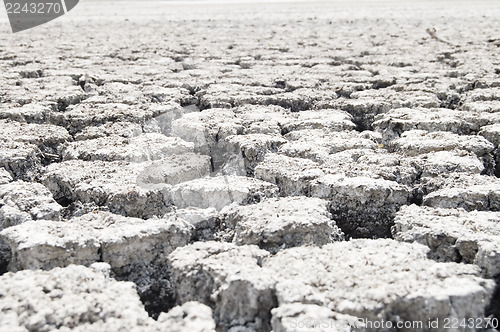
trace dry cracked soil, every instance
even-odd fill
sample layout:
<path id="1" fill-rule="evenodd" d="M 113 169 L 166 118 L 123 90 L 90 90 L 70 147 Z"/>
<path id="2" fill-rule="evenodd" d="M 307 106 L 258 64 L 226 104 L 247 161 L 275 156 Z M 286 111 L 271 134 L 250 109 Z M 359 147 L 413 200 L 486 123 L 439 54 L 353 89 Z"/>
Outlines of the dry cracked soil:
<path id="1" fill-rule="evenodd" d="M 348 1 L 240 4 L 86 0 L 59 20 L 21 33 L 12 34 L 5 14 L 0 19 L 0 331 L 239 331 L 497 331 L 500 315 L 500 9 L 499 1 Z"/>

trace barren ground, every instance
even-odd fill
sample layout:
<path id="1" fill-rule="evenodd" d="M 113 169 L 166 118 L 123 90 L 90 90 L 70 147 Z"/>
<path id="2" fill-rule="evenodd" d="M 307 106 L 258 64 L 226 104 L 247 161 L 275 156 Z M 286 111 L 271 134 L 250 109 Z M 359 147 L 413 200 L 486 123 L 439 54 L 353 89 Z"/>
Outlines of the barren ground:
<path id="1" fill-rule="evenodd" d="M 0 331 L 414 331 L 496 331 L 500 315 L 500 3 L 496 1 L 349 1 L 245 4 L 201 3 L 186 4 L 148 1 L 87 1 L 59 19 L 28 31 L 12 34 L 4 10 L 0 19 L 0 320 Z"/>

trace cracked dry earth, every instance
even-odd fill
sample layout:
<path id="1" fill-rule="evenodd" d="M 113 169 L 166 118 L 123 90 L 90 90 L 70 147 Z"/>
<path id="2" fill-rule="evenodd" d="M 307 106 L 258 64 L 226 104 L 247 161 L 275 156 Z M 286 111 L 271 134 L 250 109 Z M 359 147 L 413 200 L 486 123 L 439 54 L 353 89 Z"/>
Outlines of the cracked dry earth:
<path id="1" fill-rule="evenodd" d="M 414 331 L 412 327 L 395 328 L 401 322 L 423 322 L 422 331 L 493 331 L 500 317 L 500 20 L 500 5 L 497 1 L 451 2 L 338 1 L 321 3 L 167 5 L 159 2 L 83 2 L 61 19 L 23 33 L 11 35 L 5 16 L 0 25 L 0 228 L 0 331 L 9 331 L 359 331 Z M 470 318 L 476 323 L 451 327 L 443 323 Z M 370 326 L 367 321 L 392 323 Z M 438 327 L 425 325 L 439 319 Z M 349 324 L 363 319 L 367 324 Z"/>

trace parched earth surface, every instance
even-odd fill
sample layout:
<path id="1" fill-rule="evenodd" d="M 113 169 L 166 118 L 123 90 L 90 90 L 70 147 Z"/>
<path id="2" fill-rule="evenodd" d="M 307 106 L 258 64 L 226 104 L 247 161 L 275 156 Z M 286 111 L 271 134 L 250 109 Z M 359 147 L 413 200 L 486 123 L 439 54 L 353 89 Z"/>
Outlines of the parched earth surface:
<path id="1" fill-rule="evenodd" d="M 366 331 L 495 331 L 500 317 L 500 7 L 499 1 L 338 1 L 319 3 L 239 4 L 168 4 L 164 2 L 84 1 L 63 18 L 26 32 L 12 34 L 4 13 L 0 23 L 0 272 L 0 331 L 8 331 Z"/>

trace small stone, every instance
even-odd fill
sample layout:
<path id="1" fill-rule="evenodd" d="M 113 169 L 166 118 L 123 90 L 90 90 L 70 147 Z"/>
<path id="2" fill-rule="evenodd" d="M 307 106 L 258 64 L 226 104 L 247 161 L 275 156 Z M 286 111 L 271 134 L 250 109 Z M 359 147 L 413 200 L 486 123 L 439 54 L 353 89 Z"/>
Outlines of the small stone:
<path id="1" fill-rule="evenodd" d="M 279 154 L 272 153 L 265 156 L 264 161 L 258 164 L 255 169 L 255 178 L 269 182 L 278 185 L 281 196 L 288 196 L 307 195 L 310 191 L 311 181 L 325 174 L 318 163 L 308 159 L 298 158 L 294 158 Z"/>
<path id="2" fill-rule="evenodd" d="M 397 214 L 395 220 L 395 225 L 392 232 L 396 240 L 408 242 L 417 242 L 429 247 L 433 258 L 439 261 L 452 261 L 478 265 L 485 276 L 492 278 L 500 273 L 500 212 L 481 212 L 477 211 L 467 212 L 463 210 L 422 207 L 411 205 L 402 208 Z"/>
<path id="3" fill-rule="evenodd" d="M 6 184 L 12 181 L 13 181 L 13 179 L 10 173 L 4 168 L 0 168 L 0 185 Z"/>
<path id="4" fill-rule="evenodd" d="M 329 208 L 333 218 L 348 237 L 387 237 L 390 233 L 390 228 L 392 225 L 392 219 L 394 215 L 401 206 L 407 204 L 409 200 L 409 189 L 393 181 L 363 177 L 347 177 L 342 174 L 329 174 L 318 178 L 311 183 L 311 196 L 329 200 Z"/>
<path id="5" fill-rule="evenodd" d="M 145 311 L 133 284 L 128 282 L 119 282 L 100 273 L 95 270 L 81 266 L 72 265 L 65 268 L 55 268 L 49 271 L 33 271 L 29 270 L 5 274 L 0 277 L 0 320 L 3 328 L 9 328 L 24 328 L 26 332 L 31 330 L 46 331 L 52 330 L 56 325 L 75 331 L 116 331 L 120 330 L 137 331 L 150 331 L 156 324 Z"/>
<path id="6" fill-rule="evenodd" d="M 175 211 L 175 215 L 179 218 L 191 224 L 194 228 L 192 238 L 192 240 L 197 241 L 209 241 L 215 239 L 215 235 L 218 230 L 220 222 L 218 218 L 219 214 L 217 210 L 214 208 L 198 209 L 200 208 L 186 208 L 184 209 L 179 209 Z"/>
<path id="7" fill-rule="evenodd" d="M 459 112 L 455 110 L 442 108 L 435 109 L 423 108 L 409 109 L 411 108 L 399 108 L 393 109 L 386 113 L 377 116 L 373 125 L 374 129 L 382 133 L 386 140 L 400 137 L 403 132 L 417 129 L 424 130 L 429 132 L 444 131 L 462 135 L 468 135 L 475 133 L 479 130 L 479 126 L 476 120 L 477 115 L 467 112 Z"/>
<path id="8" fill-rule="evenodd" d="M 51 123 L 65 127 L 72 135 L 82 131 L 87 127 L 91 127 L 101 125 L 110 122 L 130 122 L 138 124 L 142 126 L 148 121 L 152 120 L 153 114 L 151 111 L 142 110 L 132 106 L 120 103 L 108 103 L 104 104 L 96 103 L 90 103 L 89 99 L 86 103 L 82 103 L 68 107 L 67 111 L 52 114 Z"/>
<path id="9" fill-rule="evenodd" d="M 195 301 L 185 302 L 182 306 L 177 306 L 169 310 L 168 313 L 161 313 L 158 319 L 157 323 L 160 329 L 166 329 L 172 332 L 183 332 L 187 331 L 192 332 L 215 332 L 216 325 L 212 315 L 212 309 L 205 305 Z"/>
<path id="10" fill-rule="evenodd" d="M 10 246 L 13 253 L 13 259 L 10 266 L 10 270 L 35 269 L 48 269 L 67 266 L 71 264 L 90 265 L 95 262 L 102 261 L 111 265 L 113 272 L 120 276 L 128 274 L 135 268 L 152 264 L 162 264 L 161 257 L 165 257 L 176 248 L 187 244 L 191 236 L 192 226 L 182 220 L 177 220 L 171 217 L 167 219 L 152 219 L 146 220 L 135 218 L 129 218 L 105 212 L 98 212 L 89 214 L 63 222 L 38 220 L 24 223 L 7 229 L 2 232 L 2 237 Z"/>
<path id="11" fill-rule="evenodd" d="M 267 197 L 273 197 L 277 196 L 278 189 L 275 185 L 255 179 L 241 176 L 217 176 L 203 178 L 181 183 L 172 188 L 172 199 L 175 206 L 181 208 L 195 207 L 204 209 L 207 208 L 213 208 L 220 210 L 224 207 L 232 203 L 240 204 L 244 205 L 258 202 Z"/>
<path id="12" fill-rule="evenodd" d="M 319 129 L 331 131 L 339 131 L 337 132 L 354 130 L 356 126 L 352 121 L 352 117 L 348 112 L 332 109 L 321 109 L 323 110 L 311 111 L 303 111 L 296 113 L 292 113 L 291 116 L 282 123 L 282 133 L 286 134 L 292 131 Z"/>
<path id="13" fill-rule="evenodd" d="M 368 139 L 363 138 L 358 133 L 353 131 L 333 132 L 325 130 L 303 130 L 299 131 L 292 131 L 284 137 L 290 141 L 280 147 L 279 152 L 290 157 L 294 157 L 310 159 L 314 161 L 322 160 L 330 154 L 352 149 L 376 149 L 376 143 Z"/>
<path id="14" fill-rule="evenodd" d="M 277 152 L 279 147 L 287 142 L 283 137 L 276 135 L 254 134 L 238 135 L 230 136 L 218 142 L 216 149 L 212 151 L 215 170 L 222 168 L 223 174 L 246 175 L 250 176 L 254 174 L 255 167 L 264 160 L 266 154 L 269 153 Z"/>
<path id="15" fill-rule="evenodd" d="M 429 132 L 418 130 L 412 130 L 403 133 L 400 138 L 391 141 L 390 148 L 397 152 L 400 152 L 410 156 L 415 156 L 426 153 L 441 151 L 449 151 L 457 149 L 468 151 L 473 153 L 480 157 L 493 151 L 495 146 L 481 136 L 467 135 L 459 135 L 447 132 Z"/>
<path id="16" fill-rule="evenodd" d="M 198 301 L 214 308 L 214 315 L 219 326 L 225 327 L 244 326 L 258 330 L 269 330 L 270 310 L 277 305 L 274 295 L 273 286 L 276 281 L 272 275 L 261 270 L 259 265 L 263 258 L 269 255 L 268 251 L 261 250 L 254 246 L 237 246 L 233 244 L 214 242 L 198 242 L 191 245 L 179 248 L 169 256 L 172 273 L 172 279 L 177 298 L 180 303 L 191 301 Z"/>
<path id="17" fill-rule="evenodd" d="M 285 248 L 298 246 L 313 245 L 319 246 L 336 241 L 343 240 L 343 233 L 335 224 L 327 209 L 327 201 L 315 198 L 299 197 L 288 197 L 286 198 L 274 198 L 265 200 L 253 205 L 245 206 L 231 205 L 222 210 L 220 217 L 225 226 L 222 237 L 239 245 L 254 244 L 273 253 Z"/>
<path id="18" fill-rule="evenodd" d="M 62 200 L 68 204 L 78 201 L 82 203 L 94 203 L 99 206 L 107 206 L 111 212 L 132 217 L 141 217 L 160 216 L 170 211 L 171 201 L 169 187 L 165 182 L 159 186 L 144 185 L 139 180 L 141 174 L 151 163 L 131 163 L 123 161 L 107 162 L 73 160 L 50 165 L 45 169 L 42 181 L 51 192 L 56 200 Z"/>
<path id="19" fill-rule="evenodd" d="M 168 158 L 154 161 L 148 164 L 138 176 L 137 181 L 138 185 L 145 188 L 160 188 L 166 184 L 170 185 L 174 185 L 193 180 L 206 177 L 210 174 L 211 166 L 211 161 L 209 156 L 192 153 L 186 153 L 184 154 L 172 155 Z"/>
<path id="20" fill-rule="evenodd" d="M 427 206 L 439 208 L 447 208 L 451 209 L 462 208 L 468 211 L 476 210 L 483 211 L 500 211 L 500 182 L 497 178 L 491 177 L 491 183 L 474 185 L 469 186 L 465 185 L 457 187 L 446 187 L 432 192 L 423 198 L 423 204 Z"/>
<path id="21" fill-rule="evenodd" d="M 60 219 L 62 207 L 53 199 L 52 195 L 48 189 L 39 183 L 31 183 L 20 181 L 17 181 L 6 184 L 0 185 L 0 231 L 16 225 L 19 225 L 32 220 L 47 220 L 56 221 Z M 0 238 L 0 271 L 4 271 L 10 262 L 12 255 L 10 247 L 4 240 Z"/>
<path id="22" fill-rule="evenodd" d="M 72 142 L 65 146 L 62 152 L 63 160 L 67 160 L 78 159 L 90 161 L 98 160 L 107 161 L 112 161 L 123 160 L 133 162 L 142 162 L 161 159 L 177 154 L 189 153 L 194 151 L 194 145 L 175 137 L 167 137 L 161 134 L 154 133 L 150 133 L 128 138 L 117 136 L 112 136 L 93 139 L 89 140 Z"/>
<path id="23" fill-rule="evenodd" d="M 496 124 L 495 124 L 482 127 L 480 133 L 479 131 L 479 135 L 483 136 L 485 138 L 495 146 L 495 148 L 498 148 L 500 144 L 500 123 Z"/>
<path id="24" fill-rule="evenodd" d="M 426 322 L 430 319 L 436 319 L 468 317 L 483 317 L 485 307 L 493 293 L 495 283 L 491 280 L 480 278 L 478 268 L 472 265 L 449 263 L 437 263 L 427 258 L 428 247 L 418 244 L 409 244 L 386 239 L 372 240 L 363 239 L 332 243 L 320 248 L 310 248 L 298 247 L 281 251 L 275 255 L 263 259 L 262 270 L 272 270 L 274 275 L 279 281 L 276 287 L 279 304 L 294 303 L 297 297 L 290 298 L 289 294 L 299 293 L 309 297 L 309 303 L 323 306 L 337 313 L 346 314 L 369 321 L 394 320 Z M 306 286 L 316 288 L 319 296 L 315 297 Z"/>
<path id="25" fill-rule="evenodd" d="M 101 125 L 85 127 L 82 131 L 74 135 L 76 141 L 90 140 L 95 139 L 102 137 L 117 136 L 129 138 L 133 137 L 138 136 L 143 132 L 141 125 L 135 123 L 124 121 L 119 121 L 115 122 L 108 122 Z"/>
<path id="26" fill-rule="evenodd" d="M 233 111 L 229 110 L 214 109 L 210 109 L 200 112 L 189 113 L 178 119 L 172 122 L 172 135 L 179 137 L 186 141 L 194 143 L 196 151 L 206 154 L 210 154 L 211 149 L 215 147 L 216 143 L 220 140 L 232 135 L 242 134 L 242 127 L 239 120 L 236 117 Z"/>

